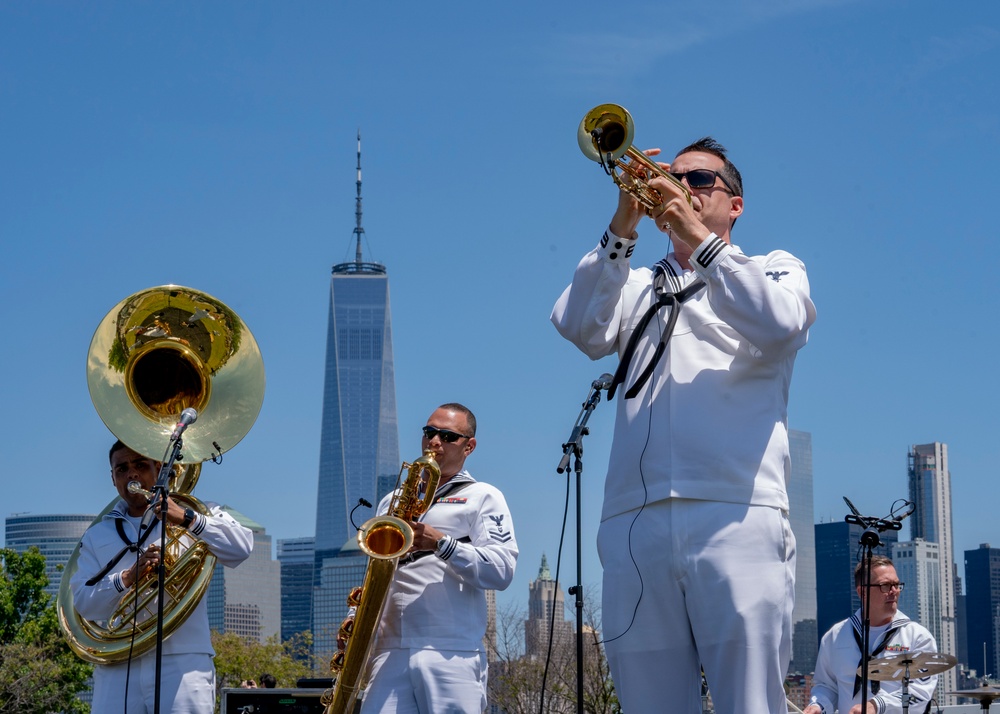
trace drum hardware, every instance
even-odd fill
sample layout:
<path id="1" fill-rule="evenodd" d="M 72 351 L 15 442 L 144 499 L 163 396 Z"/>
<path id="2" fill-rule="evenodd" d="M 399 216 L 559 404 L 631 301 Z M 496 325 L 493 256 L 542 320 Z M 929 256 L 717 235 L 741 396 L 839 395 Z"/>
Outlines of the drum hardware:
<path id="1" fill-rule="evenodd" d="M 904 712 L 908 712 L 910 703 L 909 682 L 913 679 L 920 679 L 938 674 L 954 667 L 957 663 L 957 657 L 948 654 L 932 652 L 908 652 L 872 659 L 868 664 L 868 677 L 873 680 L 882 681 L 902 681 L 901 701 Z M 857 673 L 861 674 L 861 666 Z"/>
<path id="2" fill-rule="evenodd" d="M 954 691 L 947 693 L 949 694 L 969 698 L 978 699 L 982 710 L 987 712 L 993 700 L 1000 698 L 1000 688 L 988 685 L 984 685 L 974 690 Z"/>

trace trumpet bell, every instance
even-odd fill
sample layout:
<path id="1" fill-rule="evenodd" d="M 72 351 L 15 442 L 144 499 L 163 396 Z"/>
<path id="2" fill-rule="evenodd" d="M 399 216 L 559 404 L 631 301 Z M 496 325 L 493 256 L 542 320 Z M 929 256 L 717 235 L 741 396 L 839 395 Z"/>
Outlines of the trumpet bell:
<path id="1" fill-rule="evenodd" d="M 262 405 L 264 390 L 264 369 L 259 347 L 244 322 L 222 302 L 205 293 L 173 284 L 144 290 L 124 299 L 103 318 L 93 337 L 87 359 L 87 378 L 92 400 L 102 420 L 120 440 L 139 453 L 159 460 L 183 409 L 191 407 L 198 411 L 197 428 L 184 433 L 182 455 L 186 464 L 204 461 L 232 448 L 243 438 L 255 421 Z"/>
<path id="2" fill-rule="evenodd" d="M 609 154 L 611 159 L 616 160 L 621 159 L 632 145 L 634 134 L 634 123 L 630 114 L 624 107 L 614 104 L 603 104 L 595 107 L 584 116 L 578 129 L 578 141 L 581 151 L 594 162 L 605 163 Z"/>

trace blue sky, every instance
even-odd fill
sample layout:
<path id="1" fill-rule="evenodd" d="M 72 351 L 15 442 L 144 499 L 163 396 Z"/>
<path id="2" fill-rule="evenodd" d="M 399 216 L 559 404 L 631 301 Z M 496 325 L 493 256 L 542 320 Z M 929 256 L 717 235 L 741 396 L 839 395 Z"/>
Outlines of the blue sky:
<path id="1" fill-rule="evenodd" d="M 956 554 L 1000 538 L 996 512 L 997 371 L 995 210 L 1000 160 L 1000 6 L 992 2 L 722 0 L 700 4 L 668 2 L 342 3 L 340 2 L 0 3 L 0 297 L 9 311 L 0 364 L 5 477 L 0 513 L 96 513 L 113 497 L 105 453 L 112 438 L 89 402 L 84 371 L 86 352 L 98 321 L 125 295 L 170 282 L 209 292 L 239 312 L 257 338 L 265 360 L 267 391 L 258 423 L 221 466 L 207 465 L 195 495 L 231 505 L 264 525 L 275 539 L 313 534 L 330 266 L 353 258 L 355 134 L 363 131 L 365 257 L 385 263 L 390 277 L 402 458 L 419 456 L 419 427 L 437 403 L 455 400 L 470 404 L 480 419 L 479 447 L 468 464 L 476 477 L 499 484 L 510 500 L 521 547 L 520 569 L 507 599 L 524 600 L 544 551 L 554 569 L 566 483 L 554 470 L 590 383 L 615 362 L 592 363 L 557 335 L 547 316 L 582 254 L 595 244 L 614 210 L 616 188 L 575 146 L 578 122 L 593 105 L 613 101 L 628 107 L 636 121 L 636 145 L 670 152 L 707 133 L 725 143 L 745 178 L 747 207 L 733 238 L 748 254 L 786 249 L 806 262 L 819 318 L 797 362 L 789 425 L 813 435 L 816 520 L 843 519 L 845 495 L 867 514 L 882 515 L 905 493 L 908 445 L 943 440 L 950 448 Z M 602 403 L 590 424 L 584 472 L 584 583 L 600 583 L 594 545 L 614 410 Z M 665 238 L 646 223 L 634 261 L 650 265 L 666 250 Z M 569 535 L 562 581 L 572 585 L 574 553 Z"/>

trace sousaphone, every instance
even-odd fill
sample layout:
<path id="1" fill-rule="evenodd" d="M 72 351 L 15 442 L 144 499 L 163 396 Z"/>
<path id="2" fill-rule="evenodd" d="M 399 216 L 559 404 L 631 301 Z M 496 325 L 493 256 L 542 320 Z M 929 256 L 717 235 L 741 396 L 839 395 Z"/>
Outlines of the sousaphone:
<path id="1" fill-rule="evenodd" d="M 204 460 L 216 458 L 236 445 L 249 432 L 262 406 L 264 390 L 264 367 L 257 343 L 241 318 L 218 299 L 191 288 L 169 285 L 140 291 L 124 299 L 107 314 L 94 333 L 87 359 L 87 378 L 91 397 L 101 418 L 115 436 L 136 452 L 157 461 L 162 460 L 182 410 L 195 408 L 198 422 L 184 433 L 180 464 L 170 484 L 170 498 L 205 515 L 209 509 L 192 494 Z M 126 594 L 107 621 L 96 622 L 83 619 L 74 608 L 70 580 L 77 569 L 78 545 L 63 572 L 57 603 L 60 624 L 71 648 L 83 659 L 98 664 L 118 663 L 155 647 L 157 578 L 155 572 L 139 580 Z M 166 572 L 163 631 L 166 638 L 184 622 L 207 592 L 216 559 L 202 541 L 196 541 L 182 528 L 167 525 Z M 113 508 L 117 498 L 106 507 L 95 523 Z"/>

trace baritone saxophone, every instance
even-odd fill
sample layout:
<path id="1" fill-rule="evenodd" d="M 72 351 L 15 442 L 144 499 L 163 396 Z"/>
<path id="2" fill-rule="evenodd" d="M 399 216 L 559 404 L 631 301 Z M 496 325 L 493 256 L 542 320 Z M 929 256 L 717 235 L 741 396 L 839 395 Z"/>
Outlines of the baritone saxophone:
<path id="1" fill-rule="evenodd" d="M 409 523 L 424 513 L 432 503 L 441 473 L 432 451 L 427 451 L 411 464 L 403 463 L 387 514 L 371 518 L 362 525 L 357 536 L 359 547 L 369 558 L 363 585 L 353 590 L 348 599 L 348 605 L 357 608 L 353 621 L 345 621 L 339 636 L 347 641 L 346 649 L 335 654 L 330 663 L 331 672 L 337 677 L 334 688 L 324 693 L 325 714 L 345 714 L 352 711 L 357 696 L 364 683 L 363 676 L 370 656 L 375 634 L 384 608 L 386 596 L 400 558 L 413 546 L 413 530 Z M 405 471 L 407 476 L 400 486 Z"/>

